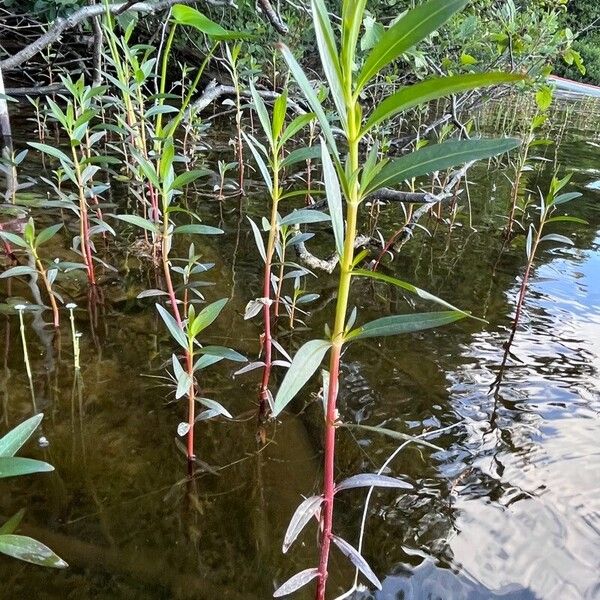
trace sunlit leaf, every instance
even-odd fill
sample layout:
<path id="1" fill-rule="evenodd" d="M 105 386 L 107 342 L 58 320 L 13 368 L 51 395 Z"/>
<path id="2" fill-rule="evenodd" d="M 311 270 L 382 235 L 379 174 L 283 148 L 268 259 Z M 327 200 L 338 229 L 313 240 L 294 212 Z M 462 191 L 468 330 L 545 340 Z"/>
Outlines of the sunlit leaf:
<path id="1" fill-rule="evenodd" d="M 289 225 L 313 223 L 328 221 L 330 220 L 330 216 L 322 212 L 309 209 L 298 209 L 289 214 L 281 219 L 280 225 Z"/>
<path id="2" fill-rule="evenodd" d="M 331 346 L 331 342 L 327 340 L 311 340 L 303 345 L 298 351 L 294 357 L 292 363 L 285 376 L 276 395 L 273 412 L 274 418 L 281 413 L 281 412 L 297 394 L 318 368 L 328 350 Z"/>
<path id="3" fill-rule="evenodd" d="M 291 519 L 285 534 L 282 549 L 283 553 L 287 552 L 298 536 L 310 520 L 319 513 L 321 505 L 323 501 L 323 496 L 312 496 L 306 499 L 298 506 Z"/>
<path id="4" fill-rule="evenodd" d="M 417 177 L 436 171 L 443 170 L 477 160 L 486 159 L 508 151 L 517 147 L 522 142 L 515 138 L 503 138 L 501 139 L 486 139 L 452 140 L 437 144 L 430 145 L 399 158 L 389 161 L 373 179 L 367 189 L 362 193 L 366 196 L 381 188 L 398 184 L 412 178 Z"/>
<path id="5" fill-rule="evenodd" d="M 343 206 L 341 192 L 337 174 L 325 142 L 321 139 L 321 152 L 323 168 L 323 174 L 327 200 L 333 228 L 336 247 L 339 256 L 341 257 L 343 253 L 344 237 L 344 223 Z"/>
<path id="6" fill-rule="evenodd" d="M 399 113 L 424 103 L 458 93 L 486 86 L 499 85 L 518 81 L 524 79 L 523 75 L 511 73 L 495 72 L 475 73 L 432 78 L 415 84 L 403 87 L 396 92 L 386 97 L 372 112 L 363 128 L 363 134 L 379 123 Z"/>
<path id="7" fill-rule="evenodd" d="M 354 565 L 377 589 L 381 590 L 382 588 L 381 583 L 366 561 L 358 551 L 346 541 L 336 535 L 332 535 L 332 540 L 344 555 L 349 558 Z"/>
<path id="8" fill-rule="evenodd" d="M 575 244 L 572 240 L 565 236 L 557 234 L 547 234 L 540 239 L 540 242 L 548 241 L 552 241 L 567 244 L 572 246 Z"/>
<path id="9" fill-rule="evenodd" d="M 188 344 L 184 331 L 181 329 L 176 320 L 166 309 L 159 304 L 155 304 L 160 315 L 168 329 L 171 335 L 181 347 L 187 350 Z"/>
<path id="10" fill-rule="evenodd" d="M 247 358 L 241 354 L 230 348 L 219 346 L 205 346 L 200 349 L 197 352 L 201 354 L 216 356 L 237 362 L 248 362 Z"/>
<path id="11" fill-rule="evenodd" d="M 369 338 L 411 333 L 441 326 L 465 318 L 465 313 L 457 311 L 442 311 L 438 312 L 418 313 L 402 315 L 395 315 L 379 318 L 353 330 L 345 336 L 347 341 Z"/>
<path id="12" fill-rule="evenodd" d="M 113 214 L 109 216 L 112 216 L 117 219 L 142 228 L 149 231 L 153 233 L 158 233 L 158 226 L 154 223 L 149 220 L 142 217 L 138 215 L 122 214 L 122 215 Z"/>
<path id="13" fill-rule="evenodd" d="M 392 477 L 375 473 L 365 473 L 352 476 L 337 484 L 335 488 L 336 493 L 343 490 L 365 487 L 379 487 L 405 489 L 413 489 L 412 485 L 402 480 Z"/>
<path id="14" fill-rule="evenodd" d="M 214 227 L 201 224 L 189 224 L 176 227 L 173 231 L 174 234 L 188 234 L 211 235 L 219 235 L 225 233 L 222 229 Z"/>
<path id="15" fill-rule="evenodd" d="M 318 576 L 319 572 L 318 568 L 310 568 L 300 572 L 293 576 L 288 580 L 274 592 L 273 597 L 281 597 L 289 595 L 307 584 Z"/>
<path id="16" fill-rule="evenodd" d="M 208 305 L 202 309 L 194 319 L 190 326 L 191 330 L 191 334 L 194 338 L 202 331 L 212 324 L 219 315 L 228 300 L 227 298 L 223 298 Z"/>
<path id="17" fill-rule="evenodd" d="M 468 0 L 430 0 L 409 11 L 387 30 L 369 54 L 361 70 L 357 80 L 356 93 L 360 92 L 369 81 L 386 66 L 424 39 L 442 25 L 455 13 L 460 10 L 467 4 Z"/>

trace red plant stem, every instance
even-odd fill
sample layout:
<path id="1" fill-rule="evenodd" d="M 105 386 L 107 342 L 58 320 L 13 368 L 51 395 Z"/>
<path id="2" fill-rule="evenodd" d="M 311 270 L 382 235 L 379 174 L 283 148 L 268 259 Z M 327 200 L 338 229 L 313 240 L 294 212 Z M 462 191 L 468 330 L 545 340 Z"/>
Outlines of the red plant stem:
<path id="1" fill-rule="evenodd" d="M 321 554 L 319 565 L 319 574 L 317 583 L 316 600 L 324 600 L 328 573 L 328 565 L 329 553 L 332 535 L 334 496 L 334 469 L 336 428 L 335 424 L 336 418 L 336 405 L 339 383 L 339 371 L 341 352 L 341 343 L 334 343 L 331 350 L 330 359 L 330 374 L 327 403 L 325 438 L 324 473 L 324 501 L 322 519 Z"/>
<path id="2" fill-rule="evenodd" d="M 190 463 L 195 460 L 194 443 L 195 403 L 193 376 L 193 354 L 188 348 L 185 353 L 187 371 L 192 379 L 188 393 L 188 420 L 189 430 L 187 434 L 187 456 Z M 163 270 L 167 287 L 167 291 L 173 315 L 179 327 L 184 330 L 183 323 L 179 309 L 170 271 L 167 251 L 168 221 L 166 218 L 164 224 L 162 247 Z"/>
<path id="3" fill-rule="evenodd" d="M 272 365 L 272 345 L 271 322 L 270 291 L 270 280 L 272 264 L 271 261 L 271 256 L 267 251 L 267 259 L 265 263 L 263 283 L 263 291 L 264 305 L 263 310 L 264 332 L 263 345 L 265 365 L 263 369 L 261 384 L 259 395 L 259 419 L 266 417 L 268 402 L 268 388 Z"/>

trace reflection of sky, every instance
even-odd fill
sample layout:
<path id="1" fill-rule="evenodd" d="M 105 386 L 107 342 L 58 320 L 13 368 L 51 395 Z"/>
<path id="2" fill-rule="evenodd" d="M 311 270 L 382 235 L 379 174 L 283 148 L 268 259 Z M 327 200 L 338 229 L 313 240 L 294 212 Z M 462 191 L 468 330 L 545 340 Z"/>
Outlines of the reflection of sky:
<path id="1" fill-rule="evenodd" d="M 474 454 L 470 470 L 455 490 L 453 507 L 457 512 L 456 526 L 448 541 L 458 575 L 445 572 L 428 573 L 447 591 L 427 589 L 426 578 L 417 570 L 409 577 L 388 577 L 386 591 L 377 598 L 438 598 L 442 600 L 495 598 L 559 600 L 600 599 L 600 264 L 600 236 L 590 251 L 573 248 L 545 249 L 545 263 L 534 270 L 521 325 L 517 332 L 496 409 L 494 426 L 490 427 L 490 416 L 494 411 L 494 398 L 487 393 L 501 359 L 502 345 L 509 334 L 505 331 L 481 331 L 464 350 L 465 363 L 458 372 L 449 375 L 451 399 L 466 425 L 465 447 Z M 461 468 L 461 464 L 448 464 L 441 467 L 449 476 Z M 508 294 L 513 307 L 518 289 L 518 281 Z M 431 564 L 421 567 L 429 571 L 437 569 Z"/>

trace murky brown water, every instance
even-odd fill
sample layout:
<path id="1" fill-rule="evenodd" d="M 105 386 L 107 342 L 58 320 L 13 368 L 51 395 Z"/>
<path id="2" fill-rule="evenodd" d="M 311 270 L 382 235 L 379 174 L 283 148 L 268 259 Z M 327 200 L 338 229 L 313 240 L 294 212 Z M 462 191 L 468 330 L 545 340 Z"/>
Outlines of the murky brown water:
<path id="1" fill-rule="evenodd" d="M 600 596 L 600 194 L 584 187 L 600 177 L 600 156 L 589 133 L 572 129 L 559 150 L 560 166 L 573 173 L 572 187 L 584 192 L 584 198 L 569 207 L 591 224 L 575 226 L 575 248 L 545 248 L 536 264 L 524 315 L 498 397 L 488 393 L 501 361 L 525 258 L 522 242 L 501 254 L 500 229 L 507 199 L 505 175 L 478 169 L 471 173 L 474 232 L 463 213 L 451 234 L 440 226 L 432 240 L 420 232 L 389 270 L 395 274 L 487 319 L 489 324 L 470 321 L 414 336 L 356 343 L 344 355 L 340 410 L 345 421 L 385 426 L 414 434 L 452 424 L 459 424 L 433 440 L 444 452 L 409 445 L 392 464 L 392 473 L 414 482 L 415 493 L 399 495 L 388 489 L 373 494 L 364 554 L 384 584 L 382 593 L 358 592 L 354 598 L 383 600 L 594 599 Z M 0 557 L 0 598 L 79 599 L 169 599 L 173 598 L 265 600 L 286 577 L 317 562 L 314 528 L 285 556 L 280 553 L 284 530 L 297 503 L 320 486 L 320 408 L 313 400 L 316 382 L 268 432 L 270 443 L 258 453 L 254 435 L 257 371 L 232 379 L 233 365 L 222 363 L 204 372 L 204 393 L 222 402 L 236 418 L 231 422 L 207 422 L 198 426 L 198 455 L 214 469 L 185 482 L 185 459 L 175 445 L 176 427 L 184 412 L 158 378 L 173 346 L 150 300 L 136 300 L 137 292 L 156 283 L 133 258 L 105 285 L 105 299 L 94 322 L 88 315 L 82 295 L 77 325 L 82 334 L 82 378 L 74 379 L 68 319 L 55 340 L 28 318 L 28 339 L 33 363 L 37 409 L 45 413 L 42 433 L 51 444 L 43 450 L 30 443 L 25 454 L 49 460 L 57 469 L 53 474 L 1 481 L 0 514 L 3 518 L 26 506 L 24 529 L 50 545 L 71 567 L 63 572 L 46 570 Z M 223 206 L 223 237 L 203 237 L 198 243 L 206 261 L 217 264 L 206 276 L 209 298 L 232 297 L 210 339 L 255 357 L 260 323 L 242 321 L 245 302 L 260 295 L 259 263 L 249 229 L 234 200 Z M 0 432 L 33 413 L 15 317 L 1 317 Z M 339 434 L 338 475 L 376 470 L 398 444 L 383 438 L 343 429 Z M 362 319 L 411 309 L 402 293 L 360 280 L 353 291 Z M 336 530 L 355 545 L 365 494 L 349 490 L 337 499 Z M 323 296 L 305 322 L 317 332 L 331 317 L 333 305 L 325 301 L 335 290 L 335 278 L 324 276 L 307 284 Z M 332 561 L 331 599 L 349 587 L 354 573 L 337 553 Z M 290 332 L 284 320 L 278 326 L 279 341 L 292 351 L 311 334 L 301 329 Z M 216 226 L 220 219 L 217 203 L 197 200 L 206 223 Z M 402 220 L 397 208 L 388 207 L 381 221 L 391 228 Z M 530 176 L 529 185 L 546 184 L 551 172 Z M 248 200 L 247 212 L 262 214 L 261 199 Z M 0 301 L 8 293 L 2 282 Z M 297 598 L 312 598 L 309 589 Z"/>

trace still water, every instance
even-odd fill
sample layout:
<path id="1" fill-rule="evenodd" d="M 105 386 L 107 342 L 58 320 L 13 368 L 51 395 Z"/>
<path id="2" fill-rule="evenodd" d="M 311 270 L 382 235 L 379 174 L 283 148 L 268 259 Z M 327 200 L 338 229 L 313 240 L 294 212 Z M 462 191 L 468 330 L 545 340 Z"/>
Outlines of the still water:
<path id="1" fill-rule="evenodd" d="M 472 229 L 464 212 L 451 232 L 439 225 L 432 238 L 420 231 L 386 270 L 486 319 L 487 323 L 470 320 L 413 336 L 354 343 L 345 353 L 339 406 L 343 421 L 384 426 L 414 435 L 454 424 L 453 428 L 429 439 L 444 450 L 411 445 L 392 462 L 389 472 L 415 484 L 412 494 L 380 489 L 372 496 L 363 553 L 383 582 L 383 592 L 356 591 L 357 600 L 590 600 L 600 598 L 600 191 L 593 186 L 600 177 L 600 158 L 595 135 L 581 125 L 570 128 L 557 154 L 561 169 L 573 173 L 571 188 L 583 192 L 583 198 L 569 205 L 572 214 L 590 223 L 554 229 L 573 236 L 575 247 L 544 247 L 535 265 L 525 309 L 498 392 L 489 393 L 502 361 L 525 260 L 524 239 L 503 250 L 500 233 L 508 195 L 505 173 L 478 168 L 471 172 Z M 291 514 L 302 498 L 320 489 L 321 440 L 318 383 L 314 381 L 279 422 L 268 425 L 268 444 L 259 451 L 254 437 L 257 371 L 233 378 L 234 366 L 223 362 L 204 372 L 203 393 L 222 402 L 236 418 L 199 424 L 196 453 L 208 466 L 191 482 L 185 480 L 185 459 L 175 443 L 177 425 L 185 412 L 161 377 L 173 347 L 150 299 L 136 300 L 139 291 L 157 285 L 144 263 L 120 250 L 108 256 L 120 271 L 108 277 L 97 313 L 89 316 L 83 286 L 77 316 L 83 366 L 80 380 L 73 375 L 71 342 L 67 318 L 55 339 L 29 316 L 27 323 L 37 410 L 46 413 L 41 432 L 50 445 L 29 444 L 23 454 L 52 462 L 55 473 L 1 481 L 0 514 L 3 520 L 24 506 L 27 510 L 23 530 L 51 546 L 71 567 L 63 572 L 52 571 L 0 557 L 0 599 L 199 599 L 264 600 L 291 574 L 317 564 L 315 527 L 311 524 L 287 555 L 281 555 L 281 542 Z M 231 298 L 208 341 L 230 346 L 254 359 L 258 348 L 259 321 L 243 321 L 245 303 L 261 295 L 260 264 L 250 231 L 236 199 L 220 203 L 190 196 L 206 223 L 223 227 L 225 236 L 201 238 L 198 244 L 204 260 L 217 266 L 206 275 L 208 299 Z M 1 316 L 0 427 L 1 433 L 32 414 L 33 408 L 23 364 L 17 317 Z M 339 432 L 338 477 L 378 469 L 399 442 L 350 428 Z M 291 353 L 332 317 L 335 277 L 323 276 L 307 281 L 308 290 L 321 294 L 305 318 L 306 326 L 291 331 L 283 318 L 277 325 L 278 339 Z M 353 296 L 363 322 L 384 314 L 432 308 L 387 287 L 358 280 Z M 365 492 L 354 489 L 338 496 L 335 530 L 356 546 Z M 352 584 L 353 572 L 341 555 L 332 555 L 330 598 L 344 592 Z M 388 231 L 397 229 L 403 219 L 398 207 L 385 207 L 379 223 Z M 547 186 L 550 168 L 527 174 L 528 187 Z M 324 256 L 331 250 L 331 235 L 323 227 L 314 251 Z M 245 201 L 244 213 L 263 214 L 264 201 L 258 194 Z M 1 285 L 0 300 L 29 290 Z M 26 142 L 28 125 L 22 125 L 19 144 Z M 297 598 L 312 598 L 308 588 Z"/>

